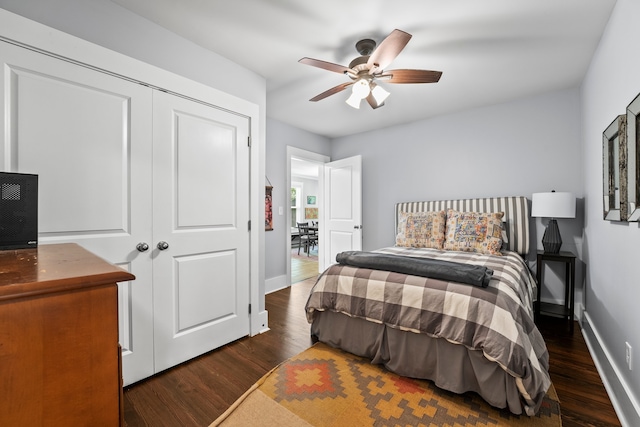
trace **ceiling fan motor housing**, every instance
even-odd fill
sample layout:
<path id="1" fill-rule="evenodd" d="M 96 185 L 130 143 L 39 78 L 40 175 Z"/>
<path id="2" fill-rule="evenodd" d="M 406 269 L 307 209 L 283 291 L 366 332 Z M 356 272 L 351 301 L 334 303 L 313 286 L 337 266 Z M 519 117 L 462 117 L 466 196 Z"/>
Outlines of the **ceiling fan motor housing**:
<path id="1" fill-rule="evenodd" d="M 363 71 L 368 71 L 368 67 L 367 64 L 370 57 L 371 56 L 367 55 L 365 56 L 361 56 L 356 58 L 349 64 L 349 68 L 357 73 L 359 73 Z"/>
<path id="2" fill-rule="evenodd" d="M 357 51 L 359 52 L 361 56 L 356 58 L 349 64 L 349 68 L 354 71 L 357 75 L 364 71 L 368 71 L 368 67 L 367 64 L 369 60 L 370 56 L 376 48 L 376 42 L 371 39 L 363 39 L 358 41 L 355 46 Z M 357 78 L 357 76 L 353 76 L 349 74 L 349 76 L 353 79 Z"/>
<path id="3" fill-rule="evenodd" d="M 372 54 L 376 46 L 376 42 L 374 40 L 370 39 L 365 39 L 358 41 L 355 46 L 357 51 L 360 55 L 367 56 Z"/>

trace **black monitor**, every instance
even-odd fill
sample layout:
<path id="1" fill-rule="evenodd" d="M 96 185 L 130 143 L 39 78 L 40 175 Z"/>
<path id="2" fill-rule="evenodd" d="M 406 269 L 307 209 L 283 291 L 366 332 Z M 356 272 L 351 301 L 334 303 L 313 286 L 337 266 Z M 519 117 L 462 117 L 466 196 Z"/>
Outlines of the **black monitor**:
<path id="1" fill-rule="evenodd" d="M 38 175 L 17 173 L 0 172 L 0 249 L 36 248 L 38 243 Z"/>

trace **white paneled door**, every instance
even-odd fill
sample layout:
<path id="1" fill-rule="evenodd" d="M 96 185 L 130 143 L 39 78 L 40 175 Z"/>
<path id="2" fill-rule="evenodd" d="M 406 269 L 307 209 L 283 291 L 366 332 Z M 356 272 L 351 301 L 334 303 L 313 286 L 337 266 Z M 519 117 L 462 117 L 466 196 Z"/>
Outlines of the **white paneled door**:
<path id="1" fill-rule="evenodd" d="M 154 218 L 154 265 L 155 361 L 157 372 L 227 343 L 249 333 L 249 122 L 247 118 L 203 104 L 195 103 L 163 92 L 154 92 Z"/>
<path id="2" fill-rule="evenodd" d="M 136 276 L 136 281 L 119 284 L 120 343 L 123 349 L 123 375 L 128 383 L 153 375 L 152 296 L 152 262 L 147 253 L 140 252 L 135 248 L 139 242 L 149 242 L 152 237 L 152 201 L 151 197 L 152 143 L 150 130 L 152 125 L 152 89 L 0 41 L 0 54 L 4 84 L 0 87 L 2 116 L 0 135 L 5 135 L 0 155 L 2 170 L 39 174 L 39 244 L 66 242 L 76 242 L 101 257 L 124 268 Z"/>
<path id="3" fill-rule="evenodd" d="M 321 271 L 335 263 L 336 255 L 344 251 L 357 251 L 362 249 L 362 161 L 360 155 L 324 164 L 323 181 L 324 203 L 322 240 L 320 246 L 325 255 L 323 259 L 325 265 L 321 267 Z"/>
<path id="4" fill-rule="evenodd" d="M 173 95 L 99 71 L 0 41 L 0 63 L 3 83 L 0 87 L 0 136 L 0 170 L 35 174 L 39 176 L 39 244 L 74 242 L 137 276 L 131 283 L 119 283 L 119 337 L 122 348 L 124 384 L 130 384 L 250 333 L 249 278 L 250 265 L 249 198 L 249 118 L 207 104 Z"/>

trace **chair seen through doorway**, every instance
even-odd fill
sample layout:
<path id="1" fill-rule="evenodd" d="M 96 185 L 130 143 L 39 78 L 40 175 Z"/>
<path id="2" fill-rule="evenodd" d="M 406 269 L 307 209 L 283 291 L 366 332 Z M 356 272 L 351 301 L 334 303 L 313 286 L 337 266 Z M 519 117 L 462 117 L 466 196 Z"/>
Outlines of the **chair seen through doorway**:
<path id="1" fill-rule="evenodd" d="M 311 230 L 308 223 L 303 223 L 297 222 L 300 240 L 300 244 L 298 247 L 298 256 L 300 251 L 300 247 L 304 246 L 307 256 L 309 256 L 310 250 L 317 245 L 318 240 L 318 236 L 315 230 Z"/>

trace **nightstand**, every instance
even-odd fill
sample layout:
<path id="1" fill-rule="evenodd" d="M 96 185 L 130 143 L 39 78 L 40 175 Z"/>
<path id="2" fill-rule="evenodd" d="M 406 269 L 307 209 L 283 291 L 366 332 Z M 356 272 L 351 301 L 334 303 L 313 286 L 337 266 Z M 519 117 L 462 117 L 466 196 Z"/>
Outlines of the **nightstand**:
<path id="1" fill-rule="evenodd" d="M 536 310 L 536 320 L 539 320 L 542 313 L 558 316 L 558 315 L 570 320 L 570 331 L 573 335 L 574 327 L 574 307 L 575 285 L 575 261 L 576 257 L 572 252 L 566 251 L 561 251 L 556 254 L 544 252 L 539 250 L 537 253 L 537 278 L 538 282 Z M 541 303 L 541 289 L 544 283 L 543 276 L 544 269 L 543 264 L 548 261 L 565 263 L 566 267 L 565 280 L 565 296 L 564 305 L 545 303 Z"/>

